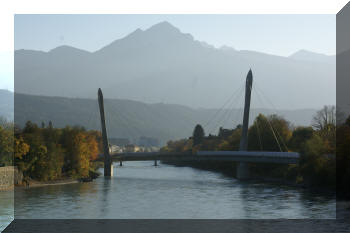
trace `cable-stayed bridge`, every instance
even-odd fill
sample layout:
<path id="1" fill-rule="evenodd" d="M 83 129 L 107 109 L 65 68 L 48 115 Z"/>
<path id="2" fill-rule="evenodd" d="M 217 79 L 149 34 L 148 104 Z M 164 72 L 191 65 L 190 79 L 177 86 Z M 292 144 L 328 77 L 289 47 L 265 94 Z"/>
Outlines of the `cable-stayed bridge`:
<path id="1" fill-rule="evenodd" d="M 283 152 L 279 143 L 275 132 L 271 125 L 271 129 L 281 151 L 282 152 L 260 151 L 247 151 L 248 147 L 248 130 L 251 95 L 253 80 L 253 75 L 250 69 L 246 77 L 245 90 L 245 95 L 243 121 L 242 128 L 242 132 L 239 149 L 238 151 L 204 151 L 176 153 L 170 152 L 144 152 L 120 153 L 110 154 L 107 136 L 107 130 L 106 126 L 103 96 L 101 89 L 98 90 L 98 98 L 100 113 L 103 144 L 104 176 L 112 176 L 113 172 L 112 161 L 119 161 L 121 166 L 123 161 L 154 161 L 154 164 L 157 165 L 157 160 L 170 161 L 232 161 L 237 162 L 237 179 L 249 179 L 249 168 L 248 163 L 263 163 L 286 164 L 293 164 L 298 163 L 299 158 L 299 154 L 295 152 Z"/>

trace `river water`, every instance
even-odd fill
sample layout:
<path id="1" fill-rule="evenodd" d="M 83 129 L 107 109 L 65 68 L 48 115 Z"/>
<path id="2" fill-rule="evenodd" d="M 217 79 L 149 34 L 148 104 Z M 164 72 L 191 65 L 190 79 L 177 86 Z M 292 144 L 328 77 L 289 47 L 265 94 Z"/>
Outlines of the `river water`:
<path id="1" fill-rule="evenodd" d="M 98 177 L 94 182 L 40 187 L 27 189 L 17 189 L 15 196 L 15 218 L 60 219 L 82 218 L 93 219 L 105 218 L 110 219 L 147 219 L 151 218 L 158 219 L 271 219 L 280 218 L 299 219 L 303 218 L 332 219 L 336 217 L 336 202 L 334 196 L 326 196 L 301 189 L 275 185 L 250 182 L 241 182 L 218 173 L 209 171 L 205 171 L 187 167 L 178 167 L 162 164 L 155 168 L 151 162 L 124 162 L 122 167 L 115 165 L 113 178 Z"/>
<path id="2" fill-rule="evenodd" d="M 14 192 L 12 191 L 0 191 L 0 232 L 13 220 L 14 212 Z"/>

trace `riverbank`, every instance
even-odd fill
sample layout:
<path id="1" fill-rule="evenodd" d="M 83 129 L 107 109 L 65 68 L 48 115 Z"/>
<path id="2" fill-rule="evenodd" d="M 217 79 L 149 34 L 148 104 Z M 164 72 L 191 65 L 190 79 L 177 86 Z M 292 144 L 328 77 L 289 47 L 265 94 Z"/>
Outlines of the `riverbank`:
<path id="1" fill-rule="evenodd" d="M 18 188 L 32 188 L 46 186 L 59 185 L 63 185 L 79 183 L 84 182 L 91 182 L 99 176 L 101 174 L 96 170 L 94 171 L 90 171 L 89 176 L 87 177 L 76 178 L 66 177 L 59 179 L 48 181 L 39 181 L 32 179 L 28 178 L 24 178 L 22 183 L 15 185 L 17 189 Z"/>
<path id="2" fill-rule="evenodd" d="M 27 180 L 21 184 L 17 185 L 16 184 L 16 188 L 32 188 L 45 186 L 56 185 L 61 185 L 72 184 L 82 182 L 77 179 L 68 178 L 64 179 L 49 181 L 38 181 L 30 179 L 31 180 Z"/>
<path id="3" fill-rule="evenodd" d="M 13 190 L 14 186 L 18 184 L 22 183 L 23 176 L 21 172 L 18 171 L 17 167 L 13 166 L 6 166 L 4 167 L 0 167 L 0 191 L 4 191 Z"/>

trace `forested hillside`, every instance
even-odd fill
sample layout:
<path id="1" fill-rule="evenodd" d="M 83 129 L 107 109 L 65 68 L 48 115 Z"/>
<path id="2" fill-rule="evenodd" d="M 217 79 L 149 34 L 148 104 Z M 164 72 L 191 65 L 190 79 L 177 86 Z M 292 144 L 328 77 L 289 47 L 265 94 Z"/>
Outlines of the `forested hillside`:
<path id="1" fill-rule="evenodd" d="M 128 100 L 114 99 L 105 99 L 105 109 L 109 138 L 129 138 L 131 142 L 135 142 L 142 136 L 152 137 L 159 139 L 161 144 L 165 144 L 169 140 L 177 139 L 186 137 L 191 134 L 193 127 L 197 124 L 202 124 L 207 134 L 218 134 L 219 127 L 234 128 L 242 122 L 242 109 L 226 109 L 219 111 L 216 109 L 195 109 L 179 105 L 165 104 L 147 104 L 140 102 Z M 15 123 L 21 127 L 29 120 L 39 125 L 43 122 L 47 125 L 50 120 L 55 127 L 64 127 L 67 125 L 76 125 L 83 126 L 88 129 L 100 130 L 100 120 L 97 100 L 89 99 L 37 96 L 19 94 L 15 94 Z M 283 110 L 277 111 L 265 109 L 251 109 L 251 120 L 255 118 L 259 113 L 268 114 L 276 113 L 284 117 L 295 125 L 309 125 L 315 110 Z M 12 114 L 1 109 L 0 115 Z M 0 106 L 5 104 L 5 98 L 0 100 Z M 8 93 L 9 97 L 13 93 Z"/>

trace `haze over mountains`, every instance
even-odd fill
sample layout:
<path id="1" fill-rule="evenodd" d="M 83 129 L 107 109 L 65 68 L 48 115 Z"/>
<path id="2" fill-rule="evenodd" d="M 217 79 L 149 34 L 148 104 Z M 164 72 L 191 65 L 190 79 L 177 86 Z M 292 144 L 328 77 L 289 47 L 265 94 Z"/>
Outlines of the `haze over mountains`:
<path id="1" fill-rule="evenodd" d="M 9 121 L 13 121 L 14 119 L 14 98 L 13 93 L 7 90 L 4 90 L 0 89 L 0 118 L 4 118 Z"/>
<path id="2" fill-rule="evenodd" d="M 136 101 L 117 99 L 105 99 L 105 103 L 106 121 L 108 129 L 108 134 L 110 138 L 127 138 L 134 143 L 142 136 L 157 138 L 163 146 L 168 140 L 175 139 L 186 138 L 190 136 L 195 125 L 199 123 L 202 124 L 207 135 L 210 133 L 217 134 L 219 127 L 233 128 L 242 123 L 242 109 L 225 109 L 218 113 L 218 109 L 195 109 L 185 106 L 169 104 L 148 104 Z M 36 96 L 32 95 L 16 94 L 4 90 L 0 90 L 0 116 L 6 116 L 9 120 L 13 120 L 13 110 L 15 111 L 14 117 L 16 125 L 23 127 L 28 120 L 36 123 L 40 126 L 43 121 L 47 125 L 49 121 L 53 122 L 54 127 L 64 127 L 68 125 L 72 126 L 77 125 L 92 129 L 100 130 L 100 122 L 98 106 L 96 99 L 89 99 L 58 97 Z M 283 116 L 294 125 L 310 125 L 312 117 L 316 111 L 312 109 L 294 110 L 280 110 L 276 112 L 269 109 L 251 109 L 250 122 L 252 123 L 258 113 L 262 113 L 266 115 L 276 113 Z M 13 109 L 13 103 L 15 98 L 15 109 Z"/>
<path id="3" fill-rule="evenodd" d="M 318 54 L 302 50 L 288 57 L 277 56 L 251 51 L 240 51 L 227 47 L 215 48 L 203 42 L 196 41 L 190 34 L 185 34 L 167 22 L 161 22 L 144 31 L 138 29 L 125 37 L 117 40 L 95 52 L 90 52 L 67 46 L 58 47 L 48 52 L 28 50 L 15 50 L 15 92 L 38 95 L 89 98 L 96 99 L 97 89 L 101 87 L 106 98 L 115 99 L 126 99 L 140 101 L 148 103 L 165 103 L 178 104 L 198 108 L 219 108 L 236 89 L 244 84 L 247 71 L 252 67 L 254 78 L 253 88 L 257 88 L 272 100 L 275 108 L 282 109 L 319 108 L 326 104 L 335 104 L 335 57 Z M 267 108 L 272 106 L 265 106 L 257 102 L 255 106 Z"/>

